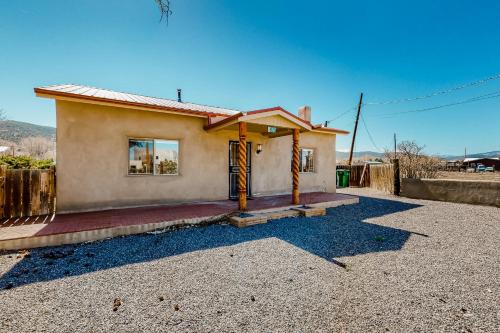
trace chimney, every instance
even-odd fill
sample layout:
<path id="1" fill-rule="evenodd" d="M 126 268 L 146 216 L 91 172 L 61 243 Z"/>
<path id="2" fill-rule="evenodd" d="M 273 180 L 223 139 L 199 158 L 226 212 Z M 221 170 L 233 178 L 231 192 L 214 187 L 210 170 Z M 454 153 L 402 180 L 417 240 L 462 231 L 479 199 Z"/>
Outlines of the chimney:
<path id="1" fill-rule="evenodd" d="M 182 91 L 181 89 L 177 89 L 177 96 L 178 96 L 177 98 L 178 102 L 182 102 Z"/>
<path id="2" fill-rule="evenodd" d="M 301 108 L 300 106 L 298 113 L 298 117 L 309 122 L 311 121 L 311 107 L 309 106 L 302 106 Z"/>

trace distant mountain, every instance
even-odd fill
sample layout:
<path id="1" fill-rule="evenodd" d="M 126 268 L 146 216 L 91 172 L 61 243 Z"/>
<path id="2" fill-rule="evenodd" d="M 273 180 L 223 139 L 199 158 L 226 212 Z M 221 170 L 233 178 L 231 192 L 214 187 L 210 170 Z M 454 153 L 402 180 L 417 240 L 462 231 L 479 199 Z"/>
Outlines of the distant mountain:
<path id="1" fill-rule="evenodd" d="M 500 151 L 492 151 L 488 152 L 471 154 L 467 154 L 468 159 L 469 158 L 491 158 L 500 157 Z M 464 155 L 441 155 L 439 156 L 448 160 L 462 160 L 464 157 Z"/>
<path id="2" fill-rule="evenodd" d="M 377 152 L 371 151 L 360 151 L 358 152 L 354 152 L 353 154 L 353 158 L 360 158 L 367 159 L 382 158 L 384 157 L 384 153 Z M 349 152 L 336 151 L 336 158 L 337 160 L 341 160 L 348 159 L 349 157 Z"/>
<path id="3" fill-rule="evenodd" d="M 44 137 L 51 139 L 55 138 L 55 128 L 48 126 L 43 126 L 30 123 L 10 120 L 0 121 L 0 140 L 18 143 L 24 138 L 29 137 L 35 137 L 39 136 Z"/>
<path id="4" fill-rule="evenodd" d="M 378 158 L 384 158 L 384 153 L 377 152 L 371 151 L 362 151 L 353 153 L 353 158 L 366 160 Z M 468 158 L 491 158 L 500 157 L 500 151 L 492 151 L 488 152 L 470 154 L 466 154 Z M 465 157 L 462 155 L 437 155 L 437 157 L 442 158 L 448 160 L 460 160 Z M 349 152 L 336 151 L 337 160 L 347 160 L 349 157 Z"/>

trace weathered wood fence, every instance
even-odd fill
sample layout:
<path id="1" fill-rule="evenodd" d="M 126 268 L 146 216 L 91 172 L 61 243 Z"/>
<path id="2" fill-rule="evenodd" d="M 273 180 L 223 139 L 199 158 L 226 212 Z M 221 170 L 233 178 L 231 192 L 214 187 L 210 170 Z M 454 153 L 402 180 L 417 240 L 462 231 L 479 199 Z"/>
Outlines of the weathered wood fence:
<path id="1" fill-rule="evenodd" d="M 369 169 L 370 165 L 366 164 L 362 165 L 337 165 L 337 169 L 343 169 L 350 170 L 349 185 L 351 187 L 368 187 L 370 183 L 370 178 Z"/>
<path id="2" fill-rule="evenodd" d="M 337 165 L 337 169 L 346 169 L 350 171 L 349 187 L 368 187 L 391 194 L 399 195 L 400 190 L 399 187 L 399 162 L 396 160 L 391 163 L 381 164 L 376 164 L 346 165 Z"/>
<path id="3" fill-rule="evenodd" d="M 374 189 L 388 193 L 394 193 L 394 169 L 393 164 L 380 164 L 378 165 L 370 165 L 370 182 L 369 187 Z"/>
<path id="4" fill-rule="evenodd" d="M 55 189 L 56 183 L 55 166 L 47 170 L 31 169 L 7 169 L 6 166 L 0 166 L 0 218 L 20 217 L 50 214 L 55 213 L 55 201 L 56 193 Z"/>

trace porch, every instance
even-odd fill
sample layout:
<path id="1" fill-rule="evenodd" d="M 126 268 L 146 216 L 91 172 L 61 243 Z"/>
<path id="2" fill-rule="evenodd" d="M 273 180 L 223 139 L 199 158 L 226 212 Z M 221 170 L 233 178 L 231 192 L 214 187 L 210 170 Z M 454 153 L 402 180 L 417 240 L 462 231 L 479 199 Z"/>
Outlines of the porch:
<path id="1" fill-rule="evenodd" d="M 99 240 L 114 237 L 142 233 L 174 226 L 190 225 L 215 222 L 236 214 L 240 210 L 237 202 L 229 200 L 221 200 L 170 205 L 119 209 L 81 213 L 50 215 L 38 217 L 25 217 L 5 219 L 0 221 L 0 250 L 19 249 L 70 244 Z M 299 204 L 290 204 L 290 195 L 281 195 L 258 197 L 247 201 L 247 213 L 268 214 L 270 219 L 284 217 L 283 213 L 301 205 L 329 208 L 342 205 L 358 203 L 358 197 L 349 195 L 323 192 L 302 193 Z"/>
<path id="2" fill-rule="evenodd" d="M 325 127 L 321 125 L 312 125 L 310 121 L 310 108 L 306 106 L 299 109 L 299 116 L 294 115 L 280 107 L 238 113 L 226 118 L 214 117 L 208 117 L 208 124 L 203 127 L 207 133 L 230 132 L 238 135 L 238 141 L 231 141 L 229 158 L 230 188 L 230 197 L 238 199 L 238 207 L 241 212 L 251 209 L 247 203 L 247 197 L 252 195 L 250 188 L 251 168 L 251 146 L 248 141 L 248 135 L 253 134 L 269 140 L 284 137 L 290 137 L 289 146 L 283 141 L 281 151 L 285 151 L 291 148 L 292 155 L 280 154 L 281 158 L 286 156 L 291 165 L 285 162 L 286 169 L 274 168 L 274 171 L 285 174 L 290 171 L 291 195 L 288 202 L 293 205 L 300 204 L 299 182 L 301 172 L 315 173 L 313 149 L 305 149 L 311 151 L 305 162 L 301 157 L 301 137 L 303 133 L 314 132 L 334 136 L 338 134 L 348 134 L 344 131 Z M 262 153 L 263 145 L 257 142 L 256 154 Z M 328 156 L 335 156 L 327 149 L 322 157 L 325 161 Z M 278 158 L 276 152 L 271 156 Z M 330 187 L 330 191 L 334 191 L 334 187 Z M 321 184 L 319 180 L 315 185 Z"/>

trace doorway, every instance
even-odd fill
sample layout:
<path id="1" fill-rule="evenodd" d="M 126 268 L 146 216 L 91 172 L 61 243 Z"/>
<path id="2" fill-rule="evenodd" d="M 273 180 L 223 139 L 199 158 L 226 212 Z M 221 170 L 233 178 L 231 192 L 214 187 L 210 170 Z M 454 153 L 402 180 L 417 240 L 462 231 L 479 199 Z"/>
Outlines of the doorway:
<path id="1" fill-rule="evenodd" d="M 238 186 L 239 170 L 238 160 L 239 152 L 239 141 L 230 141 L 229 144 L 229 199 L 238 199 L 239 184 Z M 247 197 L 251 197 L 251 158 L 252 146 L 251 142 L 247 142 L 247 156 L 246 167 L 247 193 Z"/>

